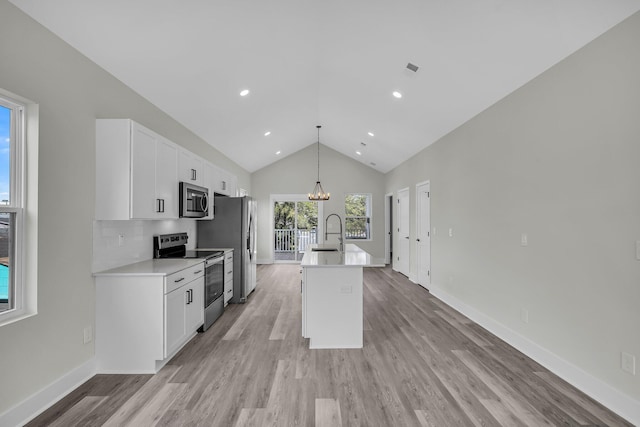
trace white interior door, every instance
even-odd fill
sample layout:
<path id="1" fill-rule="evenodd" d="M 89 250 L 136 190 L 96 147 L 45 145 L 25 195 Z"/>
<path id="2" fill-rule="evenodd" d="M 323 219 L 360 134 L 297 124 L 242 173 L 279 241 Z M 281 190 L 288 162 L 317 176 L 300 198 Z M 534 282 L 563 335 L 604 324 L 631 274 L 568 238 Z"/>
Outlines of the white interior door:
<path id="1" fill-rule="evenodd" d="M 384 202 L 385 210 L 385 264 L 390 264 L 392 260 L 392 252 L 393 242 L 392 238 L 393 234 L 393 193 L 385 194 L 385 204 Z"/>
<path id="2" fill-rule="evenodd" d="M 409 189 L 407 188 L 398 191 L 397 196 L 397 219 L 398 231 L 396 235 L 396 249 L 394 252 L 394 269 L 399 272 L 409 277 L 410 269 L 409 258 L 410 254 L 409 219 Z"/>
<path id="3" fill-rule="evenodd" d="M 416 262 L 418 283 L 428 290 L 430 283 L 430 186 L 429 181 L 416 185 L 416 249 Z"/>

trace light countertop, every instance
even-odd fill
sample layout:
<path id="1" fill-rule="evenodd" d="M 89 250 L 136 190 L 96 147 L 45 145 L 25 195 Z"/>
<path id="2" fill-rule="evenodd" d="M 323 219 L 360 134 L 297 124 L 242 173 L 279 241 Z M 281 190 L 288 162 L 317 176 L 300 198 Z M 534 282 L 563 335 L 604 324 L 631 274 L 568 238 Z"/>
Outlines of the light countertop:
<path id="1" fill-rule="evenodd" d="M 370 254 L 353 244 L 346 244 L 344 252 L 332 251 L 314 251 L 308 250 L 303 257 L 300 265 L 304 268 L 307 267 L 355 267 L 359 266 L 366 267 L 384 267 L 384 264 L 373 258 Z M 331 245 L 317 245 L 319 247 L 328 247 Z M 316 245 L 308 245 L 311 247 Z"/>
<path id="2" fill-rule="evenodd" d="M 167 258 L 163 259 L 153 259 L 139 262 L 99 272 L 93 273 L 94 276 L 130 276 L 134 275 L 143 276 L 165 276 L 182 270 L 204 262 L 204 259 L 190 258 L 192 259 L 172 258 Z"/>
<path id="3" fill-rule="evenodd" d="M 204 261 L 204 259 L 194 258 L 187 259 L 179 258 L 163 258 L 161 259 L 154 259 L 142 261 L 111 269 L 93 273 L 93 276 L 129 276 L 133 275 L 146 276 L 154 276 L 156 275 L 163 276 L 171 274 L 193 266 Z M 222 251 L 225 253 L 232 252 L 233 248 L 197 248 L 197 250 L 216 251 Z"/>
<path id="4" fill-rule="evenodd" d="M 210 247 L 202 248 L 199 247 L 195 249 L 197 250 L 214 251 L 222 251 L 226 253 L 234 251 L 234 249 L 232 248 L 208 248 Z"/>

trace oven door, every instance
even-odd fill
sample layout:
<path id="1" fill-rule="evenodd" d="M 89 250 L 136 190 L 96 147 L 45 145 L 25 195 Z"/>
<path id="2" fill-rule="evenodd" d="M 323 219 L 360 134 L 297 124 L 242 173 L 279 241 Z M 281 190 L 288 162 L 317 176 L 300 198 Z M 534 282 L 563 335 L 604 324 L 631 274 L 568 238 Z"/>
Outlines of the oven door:
<path id="1" fill-rule="evenodd" d="M 224 256 L 212 259 L 206 261 L 205 280 L 205 308 L 211 305 L 215 301 L 223 296 L 224 286 Z"/>

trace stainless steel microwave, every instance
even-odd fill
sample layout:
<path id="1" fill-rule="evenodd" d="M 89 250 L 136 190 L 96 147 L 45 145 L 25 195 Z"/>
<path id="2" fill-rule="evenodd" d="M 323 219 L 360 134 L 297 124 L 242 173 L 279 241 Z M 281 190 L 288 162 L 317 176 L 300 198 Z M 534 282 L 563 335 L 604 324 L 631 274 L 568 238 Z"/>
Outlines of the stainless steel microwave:
<path id="1" fill-rule="evenodd" d="M 206 188 L 184 182 L 179 182 L 179 207 L 180 217 L 189 218 L 202 218 L 208 216 L 209 202 L 209 190 Z"/>

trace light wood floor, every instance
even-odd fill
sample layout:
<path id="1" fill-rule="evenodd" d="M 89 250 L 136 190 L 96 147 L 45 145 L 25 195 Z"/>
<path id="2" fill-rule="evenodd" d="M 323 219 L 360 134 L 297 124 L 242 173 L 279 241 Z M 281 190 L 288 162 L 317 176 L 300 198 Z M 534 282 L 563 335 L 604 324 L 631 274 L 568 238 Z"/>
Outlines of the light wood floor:
<path id="1" fill-rule="evenodd" d="M 365 324 L 364 348 L 360 350 L 309 350 L 307 341 L 301 337 L 300 268 L 294 265 L 267 265 L 258 268 L 259 286 L 245 305 L 230 305 L 213 327 L 193 340 L 157 375 L 98 375 L 31 422 L 28 426 L 315 426 L 492 426 L 595 425 L 624 426 L 629 424 L 432 296 L 425 290 L 388 268 L 365 268 L 364 318 Z"/>

